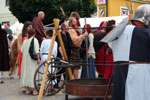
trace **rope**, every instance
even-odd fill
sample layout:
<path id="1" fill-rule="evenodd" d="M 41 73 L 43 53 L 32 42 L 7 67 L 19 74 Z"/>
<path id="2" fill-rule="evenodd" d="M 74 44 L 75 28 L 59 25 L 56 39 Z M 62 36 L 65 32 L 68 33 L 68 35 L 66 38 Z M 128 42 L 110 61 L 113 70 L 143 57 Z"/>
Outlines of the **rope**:
<path id="1" fill-rule="evenodd" d="M 84 63 L 77 63 L 77 64 L 73 64 L 64 60 L 61 60 L 60 58 L 52 58 L 52 60 L 51 60 L 50 64 L 52 64 L 52 67 L 74 67 L 74 66 L 81 66 L 81 65 L 86 65 L 87 64 L 85 61 Z M 123 65 L 129 65 L 129 64 L 150 64 L 150 62 L 124 62 L 124 63 L 120 63 L 120 64 L 114 64 L 114 62 L 110 62 L 110 63 L 113 63 L 113 64 L 93 64 L 93 63 L 88 63 L 88 65 L 105 65 L 107 67 L 107 66 L 123 66 Z M 107 61 L 104 61 L 107 62 Z"/>
<path id="2" fill-rule="evenodd" d="M 104 27 L 97 27 L 85 28 L 81 27 L 73 28 L 62 28 L 62 29 L 93 29 L 106 28 L 115 28 L 111 26 L 106 26 Z M 53 23 L 51 24 L 46 25 L 44 26 L 49 26 L 53 25 Z M 49 27 L 50 29 L 54 29 L 54 27 Z M 59 28 L 57 29 L 60 30 L 61 30 L 61 28 Z"/>

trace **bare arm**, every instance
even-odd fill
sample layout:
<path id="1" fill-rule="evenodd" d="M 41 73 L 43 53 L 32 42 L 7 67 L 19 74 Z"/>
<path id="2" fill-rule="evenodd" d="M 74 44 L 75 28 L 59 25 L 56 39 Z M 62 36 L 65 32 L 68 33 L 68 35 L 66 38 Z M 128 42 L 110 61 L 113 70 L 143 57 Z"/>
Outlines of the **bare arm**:
<path id="1" fill-rule="evenodd" d="M 40 56 L 38 52 L 37 55 L 37 64 L 40 64 Z"/>
<path id="2" fill-rule="evenodd" d="M 68 31 L 70 35 L 74 45 L 77 47 L 80 47 L 83 39 L 86 35 L 87 36 L 88 33 L 86 32 L 83 34 L 79 36 L 77 34 L 75 30 L 73 29 L 71 29 Z"/>

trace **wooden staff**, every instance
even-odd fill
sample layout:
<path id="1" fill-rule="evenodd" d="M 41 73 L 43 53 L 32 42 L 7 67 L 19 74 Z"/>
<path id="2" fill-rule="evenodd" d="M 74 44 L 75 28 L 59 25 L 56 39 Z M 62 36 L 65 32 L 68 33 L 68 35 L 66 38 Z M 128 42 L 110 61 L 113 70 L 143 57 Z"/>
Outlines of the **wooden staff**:
<path id="1" fill-rule="evenodd" d="M 67 18 L 65 13 L 62 7 L 60 7 L 60 9 L 62 13 L 65 18 L 64 22 L 68 21 L 67 20 Z"/>
<path id="2" fill-rule="evenodd" d="M 60 44 L 64 55 L 65 59 L 68 59 L 66 53 L 65 49 L 64 48 L 64 47 L 60 33 L 59 29 L 58 31 L 59 25 L 59 21 L 60 23 L 59 19 L 54 19 L 53 22 L 54 20 L 55 30 L 53 33 L 54 33 L 52 39 L 50 46 L 50 50 L 49 51 L 47 60 L 46 65 L 44 72 L 44 73 L 41 86 L 40 88 L 40 92 L 39 95 L 38 100 L 41 100 L 43 95 L 43 91 L 45 86 L 45 83 L 47 75 L 48 69 L 51 59 L 53 48 L 56 37 L 56 34 L 58 34 Z M 68 70 L 69 78 L 72 79 L 74 79 L 72 77 L 72 73 L 70 68 L 66 69 Z"/>
<path id="3" fill-rule="evenodd" d="M 108 96 L 108 92 L 111 86 L 113 75 L 112 73 L 111 76 L 109 80 L 107 88 L 105 93 L 104 100 L 105 100 L 109 99 L 107 98 Z"/>
<path id="4" fill-rule="evenodd" d="M 130 8 L 129 5 L 126 1 L 126 5 L 129 11 L 129 23 L 127 24 L 132 24 L 131 20 L 133 15 L 133 8 L 134 4 L 132 3 L 130 3 Z"/>
<path id="5" fill-rule="evenodd" d="M 131 9 L 130 13 L 133 15 L 134 3 L 130 3 L 130 7 Z"/>
<path id="6" fill-rule="evenodd" d="M 61 37 L 60 30 L 57 29 L 57 33 L 59 41 L 63 54 L 63 55 L 66 61 L 67 59 L 68 61 L 68 59 L 65 48 L 64 49 L 64 45 Z M 68 67 L 67 70 L 70 80 L 74 80 L 73 79 L 71 68 Z"/>
<path id="7" fill-rule="evenodd" d="M 47 77 L 48 68 L 50 63 L 48 62 L 51 61 L 51 58 L 54 44 L 56 36 L 56 31 L 59 26 L 58 27 L 59 23 L 59 20 L 55 19 L 52 21 L 54 21 L 55 29 L 56 30 L 52 33 L 54 33 L 52 39 L 50 46 L 50 50 L 49 51 L 47 60 L 46 65 L 44 72 L 44 77 L 43 75 L 42 83 L 40 88 L 40 92 L 39 95 L 38 100 L 41 100 L 43 95 L 43 91 L 45 86 L 45 82 Z"/>
<path id="8" fill-rule="evenodd" d="M 89 72 L 88 59 L 88 36 L 86 36 L 86 58 L 87 64 L 86 62 L 87 66 L 86 65 L 87 68 L 87 76 L 89 79 Z M 85 29 L 87 27 L 86 24 L 86 17 L 84 18 L 85 22 Z M 84 30 L 87 31 L 87 29 Z"/>
<path id="9" fill-rule="evenodd" d="M 63 54 L 65 60 L 69 60 L 68 59 L 65 48 L 64 49 L 64 45 L 61 37 L 60 30 L 57 30 L 57 33 L 59 41 Z M 68 67 L 67 70 L 70 80 L 74 80 L 73 79 L 71 68 Z M 60 9 L 62 13 L 65 18 L 64 22 L 68 21 L 67 20 L 66 14 L 65 13 L 62 7 L 60 7 Z"/>

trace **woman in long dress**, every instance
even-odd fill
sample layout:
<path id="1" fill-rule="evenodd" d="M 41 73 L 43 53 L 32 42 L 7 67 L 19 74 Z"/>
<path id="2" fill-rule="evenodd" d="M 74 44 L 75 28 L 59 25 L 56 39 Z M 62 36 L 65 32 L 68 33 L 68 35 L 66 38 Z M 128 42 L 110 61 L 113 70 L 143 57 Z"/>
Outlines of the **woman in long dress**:
<path id="1" fill-rule="evenodd" d="M 38 94 L 37 90 L 34 87 L 34 74 L 37 68 L 38 68 L 38 64 L 40 64 L 39 51 L 39 44 L 37 39 L 33 37 L 35 36 L 35 31 L 34 29 L 30 29 L 28 33 L 28 39 L 25 40 L 22 46 L 21 51 L 23 55 L 22 59 L 22 63 L 21 67 L 22 65 L 21 76 L 21 81 L 20 83 L 21 87 L 25 87 L 26 93 L 26 94 L 30 94 L 31 92 L 32 89 L 33 91 L 33 95 L 34 95 Z M 37 55 L 37 60 L 32 59 L 29 53 L 29 49 L 32 39 L 34 39 L 34 50 Z"/>
<path id="2" fill-rule="evenodd" d="M 84 55 L 83 53 L 84 57 L 83 55 L 83 61 L 84 65 L 82 67 L 81 78 L 96 78 L 95 65 L 95 57 L 96 59 L 95 55 L 95 51 L 93 46 L 93 42 L 94 38 L 93 31 L 92 29 L 87 29 L 88 35 L 89 36 L 87 36 L 84 42 L 85 42 L 84 47 L 85 49 L 87 44 L 88 48 L 87 46 L 88 50 L 86 51 L 86 49 Z M 83 27 L 91 28 L 90 24 L 87 24 Z M 87 56 L 86 53 L 87 51 L 88 53 L 88 54 Z M 87 62 L 87 57 L 88 55 L 88 60 Z M 86 39 L 88 40 L 86 43 Z M 87 73 L 87 69 L 88 67 L 88 71 Z M 88 63 L 88 66 L 87 64 Z"/>
<path id="3" fill-rule="evenodd" d="M 18 37 L 18 43 L 19 57 L 19 61 L 18 72 L 18 76 L 22 75 L 21 74 L 21 69 L 22 57 L 21 48 L 23 43 L 28 37 L 27 36 L 28 32 L 32 27 L 32 22 L 28 21 L 27 20 L 24 24 L 22 31 L 23 32 L 19 34 Z"/>
<path id="4" fill-rule="evenodd" d="M 103 64 L 101 65 L 97 65 L 96 67 L 97 71 L 101 74 L 99 75 L 102 75 L 103 78 L 109 79 L 111 77 L 113 70 L 113 63 L 114 65 L 113 58 L 113 54 L 111 49 L 108 44 L 103 44 L 105 45 L 101 47 L 96 57 L 97 57 L 96 60 L 98 64 Z M 106 32 L 106 35 L 110 33 L 109 32 L 114 28 L 116 22 L 114 21 L 116 20 L 109 20 L 108 22 L 107 20 L 106 27 L 108 28 L 104 28 L 104 29 L 100 31 L 99 29 L 99 32 L 104 31 L 102 32 Z M 102 42 L 101 43 L 102 45 Z"/>

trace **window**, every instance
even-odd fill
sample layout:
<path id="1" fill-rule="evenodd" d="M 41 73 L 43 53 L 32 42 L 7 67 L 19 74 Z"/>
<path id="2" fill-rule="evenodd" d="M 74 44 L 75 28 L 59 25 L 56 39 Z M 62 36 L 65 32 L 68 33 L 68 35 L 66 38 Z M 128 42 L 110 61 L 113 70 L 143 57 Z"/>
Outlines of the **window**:
<path id="1" fill-rule="evenodd" d="M 10 21 L 4 21 L 6 22 L 2 22 L 2 25 L 6 24 L 10 24 Z"/>
<path id="2" fill-rule="evenodd" d="M 120 7 L 120 14 L 121 16 L 125 16 L 129 15 L 129 12 L 127 7 Z"/>
<path id="3" fill-rule="evenodd" d="M 6 6 L 10 5 L 9 4 L 9 0 L 6 0 L 5 3 Z"/>
<path id="4" fill-rule="evenodd" d="M 97 4 L 99 5 L 104 4 L 106 4 L 106 0 L 97 0 Z"/>

